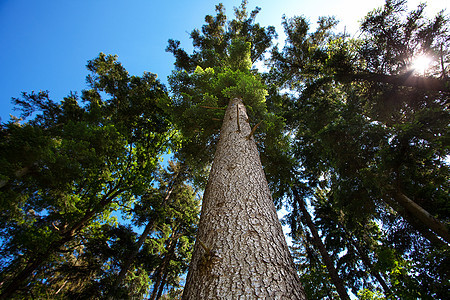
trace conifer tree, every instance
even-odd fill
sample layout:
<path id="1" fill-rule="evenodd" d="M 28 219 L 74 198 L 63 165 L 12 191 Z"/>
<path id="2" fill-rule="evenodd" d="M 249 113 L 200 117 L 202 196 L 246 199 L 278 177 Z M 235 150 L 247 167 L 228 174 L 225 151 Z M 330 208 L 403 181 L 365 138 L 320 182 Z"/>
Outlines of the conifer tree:
<path id="1" fill-rule="evenodd" d="M 87 66 L 91 73 L 88 77 L 89 89 L 84 91 L 82 97 L 86 105 L 81 105 L 78 95 L 71 94 L 58 104 L 50 99 L 47 92 L 24 93 L 22 98 L 14 100 L 26 122 L 22 124 L 13 120 L 2 127 L 0 149 L 1 178 L 0 195 L 2 207 L 0 224 L 4 240 L 1 253 L 4 260 L 1 266 L 1 298 L 8 299 L 21 288 L 27 286 L 25 294 L 41 283 L 31 280 L 39 277 L 40 273 L 64 260 L 64 253 L 79 242 L 82 237 L 108 220 L 111 213 L 117 205 L 126 205 L 141 195 L 152 181 L 159 157 L 168 145 L 169 123 L 164 109 L 168 102 L 168 94 L 154 74 L 146 73 L 141 77 L 130 76 L 115 56 L 102 54 L 90 61 Z"/>
<path id="2" fill-rule="evenodd" d="M 298 167 L 297 178 L 308 186 L 308 194 L 315 196 L 311 191 L 326 191 L 326 198 L 333 210 L 339 212 L 339 218 L 321 228 L 331 246 L 327 251 L 347 253 L 335 261 L 342 278 L 357 280 L 365 276 L 351 273 L 354 262 L 361 259 L 353 245 L 344 246 L 346 238 L 341 240 L 336 224 L 341 220 L 345 228 L 370 247 L 373 266 L 389 281 L 384 288 L 399 297 L 418 297 L 422 295 L 444 299 L 448 297 L 448 274 L 442 270 L 442 262 L 448 261 L 449 237 L 448 185 L 449 169 L 446 160 L 449 154 L 447 143 L 450 116 L 448 109 L 448 63 L 449 59 L 448 38 L 448 20 L 442 12 L 429 19 L 424 16 L 425 4 L 408 12 L 403 0 L 387 0 L 384 6 L 369 13 L 362 22 L 360 39 L 350 38 L 347 34 L 336 33 L 333 29 L 337 22 L 334 18 L 320 18 L 315 32 L 309 32 L 309 24 L 302 16 L 284 20 L 287 39 L 286 46 L 280 51 L 274 50 L 272 76 L 277 85 L 288 87 L 296 92 L 284 97 L 284 106 L 290 108 L 284 115 L 295 136 L 293 145 Z M 414 60 L 422 55 L 428 55 L 432 61 L 425 73 L 418 74 L 414 68 Z M 376 237 L 370 234 L 373 224 L 380 224 L 381 233 Z M 414 273 L 422 276 L 409 276 Z"/>
<path id="3" fill-rule="evenodd" d="M 281 130 L 271 136 L 280 126 L 282 119 L 268 112 L 265 97 L 267 93 L 261 79 L 251 68 L 253 62 L 260 57 L 270 44 L 272 29 L 267 30 L 254 23 L 258 8 L 247 17 L 245 0 L 240 7 L 235 9 L 236 19 L 227 24 L 222 5 L 217 6 L 217 17 L 207 16 L 201 33 L 195 29 L 191 35 L 195 47 L 194 54 L 189 56 L 180 48 L 177 42 L 171 41 L 168 50 L 174 53 L 177 59 L 176 64 L 179 70 L 174 72 L 170 80 L 174 99 L 174 113 L 180 115 L 178 126 L 186 137 L 180 155 L 189 162 L 194 155 L 198 165 L 208 163 L 208 158 L 214 158 L 203 198 L 201 216 L 193 255 L 182 299 L 228 299 L 242 297 L 253 299 L 269 298 L 274 299 L 304 299 L 304 294 L 296 273 L 273 202 L 260 160 L 255 141 L 261 142 L 266 153 L 270 147 L 269 140 L 278 140 L 282 146 L 284 141 Z M 263 131 L 264 135 L 257 135 L 256 131 Z M 223 126 L 217 131 L 220 121 Z"/>

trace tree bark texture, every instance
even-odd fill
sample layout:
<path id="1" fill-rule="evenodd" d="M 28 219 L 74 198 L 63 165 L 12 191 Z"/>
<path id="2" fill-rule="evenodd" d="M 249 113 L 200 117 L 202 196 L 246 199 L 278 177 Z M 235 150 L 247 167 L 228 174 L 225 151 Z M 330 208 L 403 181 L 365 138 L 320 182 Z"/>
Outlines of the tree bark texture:
<path id="1" fill-rule="evenodd" d="M 214 160 L 204 195 L 198 234 L 182 300 L 210 299 L 305 299 L 304 292 L 299 281 L 271 196 L 255 142 L 250 135 L 251 130 L 245 107 L 240 99 L 235 98 L 231 100 L 226 111 Z"/>

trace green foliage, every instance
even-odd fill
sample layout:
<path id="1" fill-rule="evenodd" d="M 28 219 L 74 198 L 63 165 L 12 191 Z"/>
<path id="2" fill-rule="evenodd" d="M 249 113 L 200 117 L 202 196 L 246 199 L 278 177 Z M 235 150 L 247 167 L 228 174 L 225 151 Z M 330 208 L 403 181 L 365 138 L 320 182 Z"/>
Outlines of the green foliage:
<path id="1" fill-rule="evenodd" d="M 247 12 L 247 0 L 234 10 L 235 19 L 227 20 L 223 4 L 216 5 L 216 16 L 205 16 L 205 26 L 190 33 L 194 49 L 191 55 L 182 50 L 179 41 L 170 40 L 166 50 L 175 56 L 175 70 L 169 78 L 172 97 L 151 72 L 131 77 L 115 56 L 102 54 L 87 63 L 89 88 L 79 95 L 72 93 L 59 102 L 53 102 L 45 91 L 26 93 L 13 101 L 22 115 L 0 126 L 0 230 L 2 237 L 0 253 L 1 292 L 16 284 L 16 298 L 90 299 L 106 297 L 111 294 L 124 299 L 161 296 L 164 289 L 167 293 L 160 299 L 180 299 L 181 273 L 185 273 L 191 256 L 199 210 L 199 200 L 193 187 L 202 187 L 213 155 L 225 109 L 232 98 L 241 98 L 246 107 L 251 125 L 260 124 L 255 134 L 267 178 L 277 204 L 292 206 L 286 222 L 290 225 L 294 242 L 292 250 L 306 294 L 310 299 L 337 299 L 336 291 L 295 202 L 289 196 L 294 185 L 311 204 L 309 208 L 326 248 L 347 288 L 362 299 L 447 299 L 449 288 L 449 247 L 426 224 L 414 217 L 396 198 L 397 193 L 404 194 L 445 226 L 449 225 L 449 132 L 448 91 L 405 85 L 406 79 L 418 77 L 411 68 L 415 56 L 425 54 L 432 57 L 432 63 L 421 79 L 448 81 L 446 66 L 449 62 L 448 19 L 442 11 L 430 20 L 424 16 L 425 4 L 408 13 L 404 0 L 387 0 L 384 6 L 371 12 L 363 19 L 358 40 L 334 31 L 337 21 L 333 18 L 319 18 L 315 32 L 309 32 L 310 26 L 303 16 L 282 20 L 287 38 L 284 49 L 273 48 L 271 53 L 272 69 L 268 74 L 259 74 L 251 65 L 264 58 L 276 34 L 273 27 L 262 28 L 255 20 L 260 8 Z M 160 166 L 160 156 L 172 149 L 181 164 L 169 163 L 167 170 Z M 116 287 L 117 276 L 124 267 L 127 272 L 124 281 Z M 150 228 L 146 237 L 136 231 L 145 227 Z M 125 226 L 119 215 L 133 225 Z"/>
<path id="2" fill-rule="evenodd" d="M 162 289 L 175 290 L 180 286 L 180 275 L 186 272 L 192 253 L 195 232 L 199 214 L 199 200 L 191 186 L 187 185 L 186 181 L 190 176 L 187 168 L 178 163 L 169 162 L 167 170 L 159 167 L 156 177 L 157 187 L 151 188 L 141 197 L 132 210 L 133 222 L 136 226 L 143 226 L 150 227 L 141 250 L 136 248 L 132 263 L 128 269 L 128 273 L 138 273 L 142 270 L 146 270 L 153 285 L 151 289 L 153 295 Z M 129 291 L 122 297 L 134 298 L 130 291 L 130 285 L 136 281 L 128 275 L 122 286 L 124 292 Z M 132 247 L 127 254 L 119 264 L 123 269 L 124 262 L 131 258 Z M 147 294 L 150 292 L 150 282 L 146 281 Z M 113 287 L 113 295 L 117 295 L 117 288 Z"/>
<path id="3" fill-rule="evenodd" d="M 448 228 L 449 169 L 446 160 L 450 153 L 447 145 L 449 117 L 447 105 L 448 93 L 389 82 L 381 76 L 362 82 L 360 74 L 411 75 L 410 66 L 415 56 L 425 53 L 433 57 L 433 63 L 425 75 L 446 78 L 438 61 L 449 61 L 448 48 L 442 41 L 448 39 L 448 22 L 441 13 L 429 20 L 423 16 L 424 5 L 419 6 L 417 10 L 407 13 L 403 1 L 387 1 L 384 7 L 370 13 L 362 23 L 362 40 L 354 40 L 332 31 L 335 21 L 331 19 L 320 19 L 316 32 L 308 33 L 309 25 L 302 17 L 295 17 L 284 21 L 287 43 L 283 50 L 273 50 L 273 68 L 268 78 L 275 85 L 288 87 L 298 93 L 282 98 L 282 106 L 292 110 L 285 115 L 294 136 L 293 151 L 298 167 L 296 171 L 297 179 L 303 188 L 305 196 L 313 197 L 316 219 L 326 245 L 349 288 L 355 293 L 360 289 L 362 297 L 379 297 L 366 291 L 374 279 L 358 267 L 363 258 L 351 242 L 357 240 L 367 252 L 371 267 L 366 269 L 378 272 L 384 277 L 395 296 L 402 298 L 447 298 L 449 294 L 440 287 L 447 287 L 448 273 L 440 270 L 447 259 L 448 245 L 440 241 L 429 227 L 409 214 L 408 208 L 398 203 L 394 193 L 400 190 Z M 294 228 L 301 220 L 294 216 L 289 221 Z M 431 253 L 442 260 L 431 259 L 426 253 Z"/>
<path id="4" fill-rule="evenodd" d="M 263 28 L 253 22 L 260 9 L 255 9 L 248 17 L 245 0 L 241 6 L 235 9 L 235 19 L 227 22 L 222 5 L 216 6 L 217 16 L 206 16 L 207 24 L 202 27 L 202 31 L 194 30 L 191 34 L 195 52 L 190 56 L 179 48 L 179 42 L 170 41 L 167 50 L 175 55 L 177 70 L 169 78 L 172 93 L 174 122 L 184 139 L 177 157 L 199 170 L 203 170 L 212 160 L 224 111 L 231 99 L 240 98 L 245 104 L 251 125 L 261 124 L 255 134 L 269 183 L 276 193 L 274 198 L 279 199 L 286 193 L 289 182 L 290 162 L 288 150 L 289 137 L 285 135 L 285 124 L 282 116 L 267 109 L 273 105 L 265 100 L 268 95 L 266 82 L 256 71 L 251 69 L 252 63 L 261 58 L 272 42 L 275 33 L 272 27 Z"/>
<path id="5" fill-rule="evenodd" d="M 385 299 L 385 298 L 382 294 L 382 293 L 376 291 L 374 292 L 367 289 L 362 290 L 358 291 L 358 299 L 363 300 L 378 300 Z"/>
<path id="6" fill-rule="evenodd" d="M 424 14 L 426 4 L 421 4 L 414 10 L 407 12 L 406 1 L 400 0 L 390 0 L 385 3 L 383 8 L 376 9 L 368 14 L 364 19 L 361 25 L 361 30 L 366 36 L 364 43 L 358 52 L 366 60 L 366 68 L 371 71 L 380 72 L 387 74 L 399 74 L 407 71 L 414 59 L 419 54 L 427 54 L 433 56 L 433 68 L 430 69 L 431 74 L 439 76 L 439 55 L 448 56 L 448 49 L 442 49 L 448 29 L 448 21 L 445 16 L 443 11 L 439 13 L 432 19 L 427 19 Z"/>
<path id="7" fill-rule="evenodd" d="M 322 262 L 318 250 L 313 247 L 312 237 L 309 234 L 306 228 L 302 228 L 302 224 L 297 223 L 292 232 L 293 242 L 291 249 L 292 254 L 299 273 L 300 280 L 305 291 L 305 294 L 308 299 L 321 299 L 325 298 L 334 299 L 340 299 L 332 283 L 325 265 Z M 294 217 L 295 211 L 290 217 Z"/>
<path id="8" fill-rule="evenodd" d="M 235 19 L 228 21 L 225 12 L 223 4 L 216 5 L 216 16 L 206 15 L 205 20 L 206 24 L 202 26 L 201 30 L 196 29 L 191 32 L 190 36 L 193 41 L 194 51 L 192 55 L 187 54 L 180 46 L 180 41 L 169 40 L 169 44 L 166 51 L 173 53 L 176 59 L 175 66 L 177 70 L 183 70 L 191 74 L 198 65 L 205 69 L 209 67 L 216 67 L 223 63 L 224 58 L 229 55 L 230 46 L 234 40 L 240 40 L 244 45 L 239 46 L 245 48 L 246 43 L 250 43 L 251 47 L 250 52 L 250 60 L 252 63 L 263 58 L 263 55 L 271 44 L 273 39 L 276 35 L 274 27 L 270 26 L 266 28 L 262 27 L 257 23 L 255 23 L 255 19 L 261 8 L 255 8 L 249 15 L 246 8 L 247 1 L 243 0 L 240 7 L 234 9 Z M 242 64 L 245 66 L 249 62 Z"/>
<path id="9" fill-rule="evenodd" d="M 252 67 L 252 63 L 250 55 L 251 53 L 251 42 L 245 42 L 245 40 L 241 38 L 235 38 L 231 43 L 228 49 L 228 56 L 227 63 L 231 68 L 235 70 L 239 70 L 244 72 Z"/>
<path id="10" fill-rule="evenodd" d="M 165 111 L 169 102 L 166 90 L 156 79 L 155 75 L 146 72 L 143 77 L 129 76 L 116 57 L 102 54 L 87 64 L 91 74 L 87 79 L 91 89 L 83 91 L 82 106 L 77 95 L 73 93 L 58 103 L 49 99 L 47 92 L 24 94 L 22 98 L 13 100 L 22 112 L 21 118 L 30 118 L 25 123 L 11 122 L 2 125 L 0 148 L 2 153 L 0 158 L 2 183 L 0 194 L 2 205 L 0 225 L 3 237 L 1 253 L 2 266 L 1 277 L 5 284 L 29 286 L 24 292 L 31 290 L 45 290 L 44 285 L 52 286 L 52 281 L 39 281 L 40 276 L 59 272 L 70 255 L 65 252 L 79 243 L 84 244 L 86 240 L 105 237 L 104 230 L 97 229 L 115 221 L 111 217 L 111 211 L 119 205 L 128 205 L 140 197 L 151 183 L 160 156 L 168 146 L 169 122 Z M 27 272 L 24 282 L 14 277 Z M 110 250 L 116 256 L 123 245 Z M 27 265 L 34 264 L 34 269 L 23 269 Z M 36 275 L 30 279 L 31 272 Z"/>

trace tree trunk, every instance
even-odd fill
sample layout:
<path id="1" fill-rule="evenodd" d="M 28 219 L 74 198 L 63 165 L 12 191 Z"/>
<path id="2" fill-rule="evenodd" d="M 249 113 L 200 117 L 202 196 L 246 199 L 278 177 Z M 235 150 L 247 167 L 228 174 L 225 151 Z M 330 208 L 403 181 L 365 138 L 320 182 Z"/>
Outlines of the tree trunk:
<path id="1" fill-rule="evenodd" d="M 394 199 L 407 211 L 413 216 L 419 220 L 428 228 L 438 235 L 448 243 L 450 244 L 450 235 L 448 229 L 445 224 L 441 223 L 440 221 L 436 219 L 427 211 L 401 192 L 396 192 L 394 195 Z"/>
<path id="2" fill-rule="evenodd" d="M 155 300 L 162 280 L 163 274 L 164 262 L 164 258 L 163 261 L 159 267 L 157 268 L 156 272 L 153 286 L 152 293 L 148 299 L 151 300 Z"/>
<path id="3" fill-rule="evenodd" d="M 301 211 L 305 221 L 313 237 L 313 241 L 315 245 L 319 251 L 322 257 L 323 262 L 327 269 L 331 279 L 341 299 L 346 299 L 351 300 L 347 292 L 342 280 L 339 276 L 337 271 L 335 268 L 330 256 L 326 250 L 324 245 L 313 222 L 312 221 L 311 217 L 306 208 L 303 199 L 301 199 L 296 188 L 295 187 L 292 189 L 294 194 L 295 200 L 299 205 Z"/>
<path id="4" fill-rule="evenodd" d="M 131 265 L 134 261 L 136 256 L 150 233 L 153 229 L 156 223 L 156 219 L 152 219 L 152 220 L 148 222 L 144 230 L 136 243 L 135 247 L 128 256 L 121 269 L 111 291 L 108 296 L 109 300 L 113 298 L 114 289 L 119 288 L 122 284 Z M 166 206 L 173 191 L 177 180 L 178 180 L 178 173 L 173 180 L 167 191 L 162 204 L 163 208 Z"/>
<path id="5" fill-rule="evenodd" d="M 214 160 L 203 199 L 201 216 L 193 255 L 182 299 L 186 300 L 209 299 L 299 299 L 305 299 L 304 293 L 295 270 L 270 193 L 255 142 L 250 135 L 251 131 L 245 107 L 240 99 L 235 98 L 231 100 L 226 111 Z"/>
<path id="6" fill-rule="evenodd" d="M 161 298 L 164 288 L 166 284 L 168 274 L 167 270 L 164 274 L 159 287 L 157 295 L 155 299 L 155 300 L 159 300 Z"/>
<path id="7" fill-rule="evenodd" d="M 110 292 L 107 297 L 107 299 L 114 299 L 114 294 L 116 290 L 117 289 L 121 286 L 132 263 L 134 262 L 135 258 L 144 242 L 154 227 L 154 222 L 153 220 L 148 222 L 146 226 L 139 239 L 136 243 L 135 248 L 131 252 L 122 266 L 122 267 Z"/>
<path id="8" fill-rule="evenodd" d="M 356 240 L 352 237 L 354 236 L 352 233 L 348 232 L 346 228 L 342 223 L 338 221 L 338 225 L 340 226 L 348 240 L 349 240 L 351 245 L 355 248 L 361 259 L 363 263 L 369 271 L 377 280 L 383 289 L 386 297 L 394 295 L 381 275 L 381 274 L 375 270 L 371 262 L 369 257 L 366 254 L 366 253 L 359 243 L 357 237 L 355 236 Z"/>
<path id="9" fill-rule="evenodd" d="M 349 237 L 351 244 L 354 246 L 362 261 L 371 274 L 375 277 L 383 289 L 384 293 L 386 297 L 394 295 L 390 289 L 384 279 L 379 272 L 375 271 L 373 266 L 369 258 L 364 252 L 364 251 L 359 245 L 359 244 Z"/>
<path id="10" fill-rule="evenodd" d="M 182 236 L 181 231 L 177 233 L 172 235 L 167 245 L 168 250 L 156 272 L 156 278 L 152 293 L 148 300 L 158 300 L 161 296 L 162 290 L 164 287 L 169 270 L 168 269 L 170 262 L 175 256 L 175 250 L 177 245 L 178 239 Z"/>

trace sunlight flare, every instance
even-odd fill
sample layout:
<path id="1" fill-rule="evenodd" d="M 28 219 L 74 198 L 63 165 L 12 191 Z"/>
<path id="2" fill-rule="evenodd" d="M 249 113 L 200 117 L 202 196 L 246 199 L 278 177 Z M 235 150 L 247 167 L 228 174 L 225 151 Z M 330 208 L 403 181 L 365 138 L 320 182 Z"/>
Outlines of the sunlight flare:
<path id="1" fill-rule="evenodd" d="M 426 55 L 420 55 L 413 59 L 411 67 L 416 73 L 422 74 L 429 68 L 432 61 L 432 59 L 430 56 Z"/>

